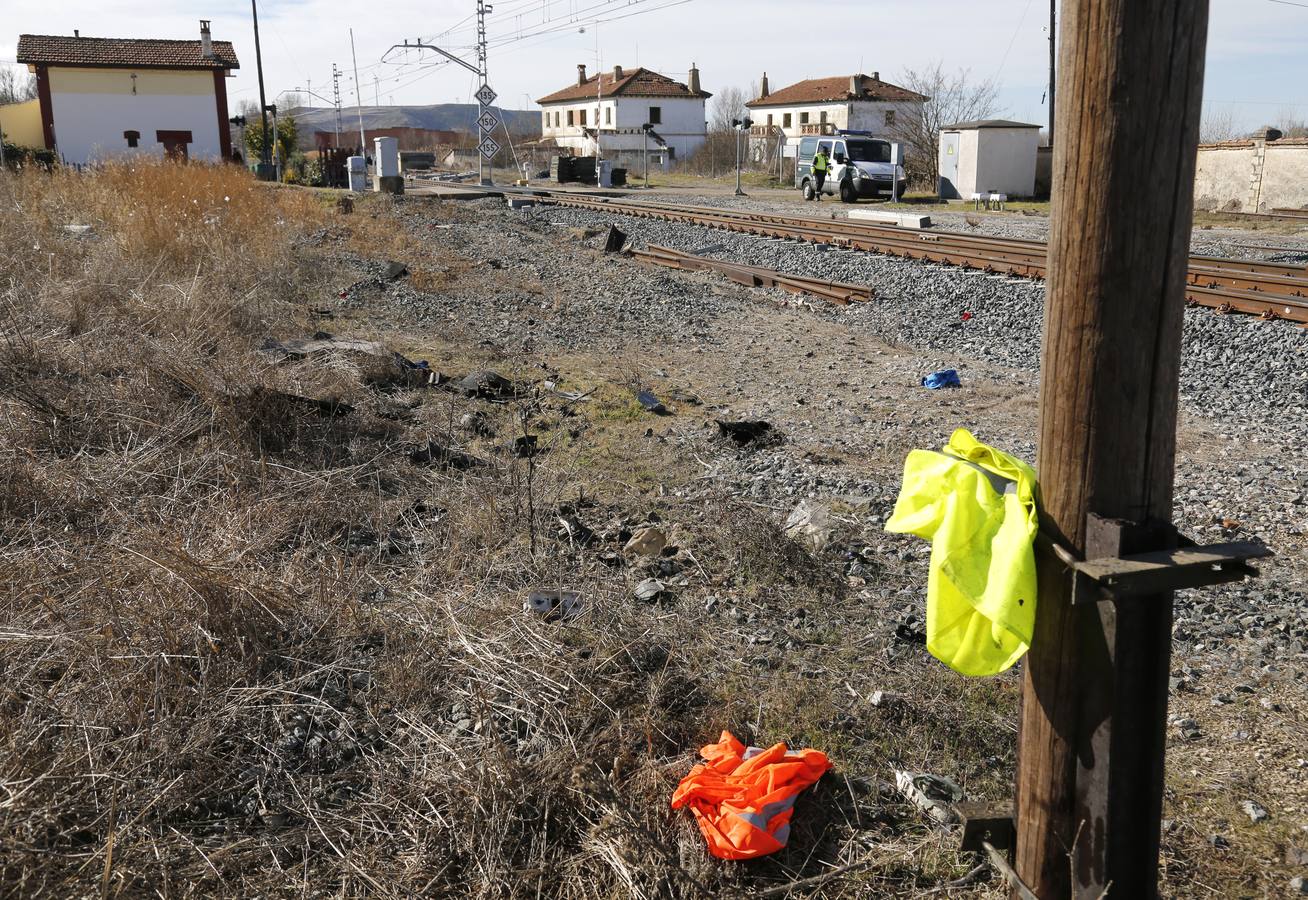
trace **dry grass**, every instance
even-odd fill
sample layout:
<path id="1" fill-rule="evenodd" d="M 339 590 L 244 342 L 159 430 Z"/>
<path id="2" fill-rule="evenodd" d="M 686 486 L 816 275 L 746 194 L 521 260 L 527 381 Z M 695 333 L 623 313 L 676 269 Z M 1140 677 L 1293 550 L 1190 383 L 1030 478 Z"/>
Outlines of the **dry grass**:
<path id="1" fill-rule="evenodd" d="M 795 891 L 829 897 L 908 894 L 962 875 L 971 867 L 941 835 L 876 787 L 893 763 L 947 767 L 980 794 L 1002 790 L 996 765 L 1011 754 L 1011 682 L 970 687 L 902 665 L 859 637 L 865 613 L 823 566 L 779 536 L 771 519 L 731 501 L 689 511 L 651 482 L 631 479 L 635 425 L 615 398 L 573 408 L 537 391 L 502 406 L 431 391 L 381 391 L 349 357 L 274 367 L 254 352 L 266 337 L 301 334 L 333 285 L 334 264 L 297 243 L 316 228 L 381 228 L 367 213 L 343 220 L 310 192 L 269 190 L 232 169 L 152 165 L 0 180 L 0 227 L 7 253 L 0 291 L 0 644 L 0 894 L 8 896 L 233 896 L 686 897 L 751 895 L 858 862 L 846 877 Z M 832 751 L 840 769 L 802 803 L 790 849 L 755 866 L 723 865 L 708 858 L 687 817 L 670 813 L 667 800 L 697 748 L 726 727 L 762 742 L 788 739 Z M 660 606 L 633 603 L 629 587 L 647 573 L 615 555 L 629 527 L 653 516 L 676 522 L 690 586 Z M 581 590 L 589 611 L 576 623 L 546 623 L 521 613 L 524 592 L 542 584 Z M 460 445 L 486 464 L 462 473 L 410 464 L 407 449 L 429 439 Z M 778 627 L 770 648 L 752 645 L 753 626 L 702 613 L 709 592 Z M 866 703 L 870 688 L 914 690 L 918 712 L 889 714 Z M 589 548 L 558 538 L 559 511 L 574 513 L 599 533 Z M 535 461 L 512 458 L 503 445 L 529 431 L 550 451 Z M 456 424 L 469 410 L 483 413 L 493 436 L 471 436 Z M 325 415 L 286 394 L 350 404 L 345 415 Z M 67 233 L 66 224 L 92 225 L 90 236 Z"/>

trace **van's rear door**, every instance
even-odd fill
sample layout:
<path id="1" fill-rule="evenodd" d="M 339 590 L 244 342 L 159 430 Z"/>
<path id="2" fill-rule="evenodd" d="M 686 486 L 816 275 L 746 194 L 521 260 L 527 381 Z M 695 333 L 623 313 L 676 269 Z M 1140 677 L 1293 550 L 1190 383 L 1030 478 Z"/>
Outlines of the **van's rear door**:
<path id="1" fill-rule="evenodd" d="M 811 164 L 816 151 L 817 137 L 803 137 L 800 143 L 796 160 L 796 167 L 795 186 L 799 187 L 805 178 L 811 175 Z"/>

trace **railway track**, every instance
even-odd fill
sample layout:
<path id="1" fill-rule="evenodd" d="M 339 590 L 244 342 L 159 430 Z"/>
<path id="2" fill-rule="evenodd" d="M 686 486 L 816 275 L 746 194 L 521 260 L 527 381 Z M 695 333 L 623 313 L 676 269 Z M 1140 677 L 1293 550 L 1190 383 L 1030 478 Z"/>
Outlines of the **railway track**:
<path id="1" fill-rule="evenodd" d="M 621 215 L 704 226 L 764 237 L 804 241 L 999 274 L 1042 279 L 1047 271 L 1047 247 L 1043 242 L 936 230 L 920 232 L 853 220 L 736 211 L 727 209 L 583 196 L 561 192 L 541 192 L 537 199 L 555 205 Z M 1224 312 L 1235 312 L 1308 323 L 1308 267 L 1281 263 L 1192 255 L 1187 275 L 1186 302 Z"/>

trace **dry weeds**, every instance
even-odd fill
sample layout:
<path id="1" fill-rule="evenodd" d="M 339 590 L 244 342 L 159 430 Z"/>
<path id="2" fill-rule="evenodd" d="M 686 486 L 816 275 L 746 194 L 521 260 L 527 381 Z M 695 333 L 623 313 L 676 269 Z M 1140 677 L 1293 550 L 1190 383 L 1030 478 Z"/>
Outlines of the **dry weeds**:
<path id="1" fill-rule="evenodd" d="M 969 779 L 973 794 L 999 793 L 1011 752 L 1012 682 L 972 684 L 892 662 L 867 634 L 863 611 L 822 566 L 779 535 L 772 519 L 731 501 L 692 511 L 627 475 L 633 460 L 610 453 L 636 427 L 604 403 L 570 406 L 537 391 L 504 406 L 413 389 L 380 390 L 349 357 L 275 367 L 255 352 L 264 339 L 311 331 L 308 309 L 333 289 L 334 261 L 301 249 L 297 239 L 318 227 L 371 228 L 367 214 L 346 221 L 311 193 L 267 189 L 233 169 L 155 165 L 0 179 L 0 236 L 6 249 L 0 318 L 0 643 L 0 894 L 7 896 L 244 896 L 657 897 L 909 895 L 966 875 L 975 863 L 877 784 L 898 763 L 932 765 Z M 667 800 L 698 748 L 725 727 L 756 741 L 790 740 L 830 751 L 839 769 L 802 800 L 788 851 L 751 866 L 711 861 L 687 817 L 670 813 Z M 660 606 L 630 600 L 633 572 L 606 556 L 632 524 L 657 516 L 677 523 L 694 588 Z M 579 622 L 547 623 L 522 613 L 524 592 L 541 585 L 582 591 L 588 610 Z M 728 597 L 783 633 L 770 649 L 752 646 L 748 629 L 702 615 L 707 591 Z M 460 446 L 486 463 L 464 472 L 411 465 L 407 450 L 430 439 Z M 558 537 L 559 512 L 571 511 L 601 532 L 591 547 Z M 914 692 L 913 707 L 890 714 L 865 702 L 871 688 Z M 547 454 L 525 461 L 502 451 L 522 432 L 537 433 Z M 456 425 L 472 409 L 486 415 L 493 436 L 470 436 Z M 322 409 L 286 395 L 328 400 Z"/>

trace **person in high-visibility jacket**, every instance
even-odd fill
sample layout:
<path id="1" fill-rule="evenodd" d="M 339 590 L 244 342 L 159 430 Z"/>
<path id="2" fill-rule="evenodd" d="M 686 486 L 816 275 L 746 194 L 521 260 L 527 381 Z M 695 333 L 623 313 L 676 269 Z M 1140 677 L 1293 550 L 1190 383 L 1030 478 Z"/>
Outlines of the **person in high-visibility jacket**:
<path id="1" fill-rule="evenodd" d="M 815 184 L 814 200 L 820 201 L 823 187 L 830 165 L 826 150 L 819 146 L 812 162 L 812 172 Z"/>
<path id="2" fill-rule="evenodd" d="M 927 648 L 933 655 L 963 675 L 975 676 L 995 675 L 1011 667 L 1030 648 L 1036 612 L 1037 582 L 1033 545 L 1038 531 L 1037 475 L 1029 465 L 976 440 L 967 430 L 959 428 L 941 452 L 911 450 L 905 462 L 902 490 L 885 528 L 887 532 L 915 534 L 932 542 L 927 589 Z"/>

